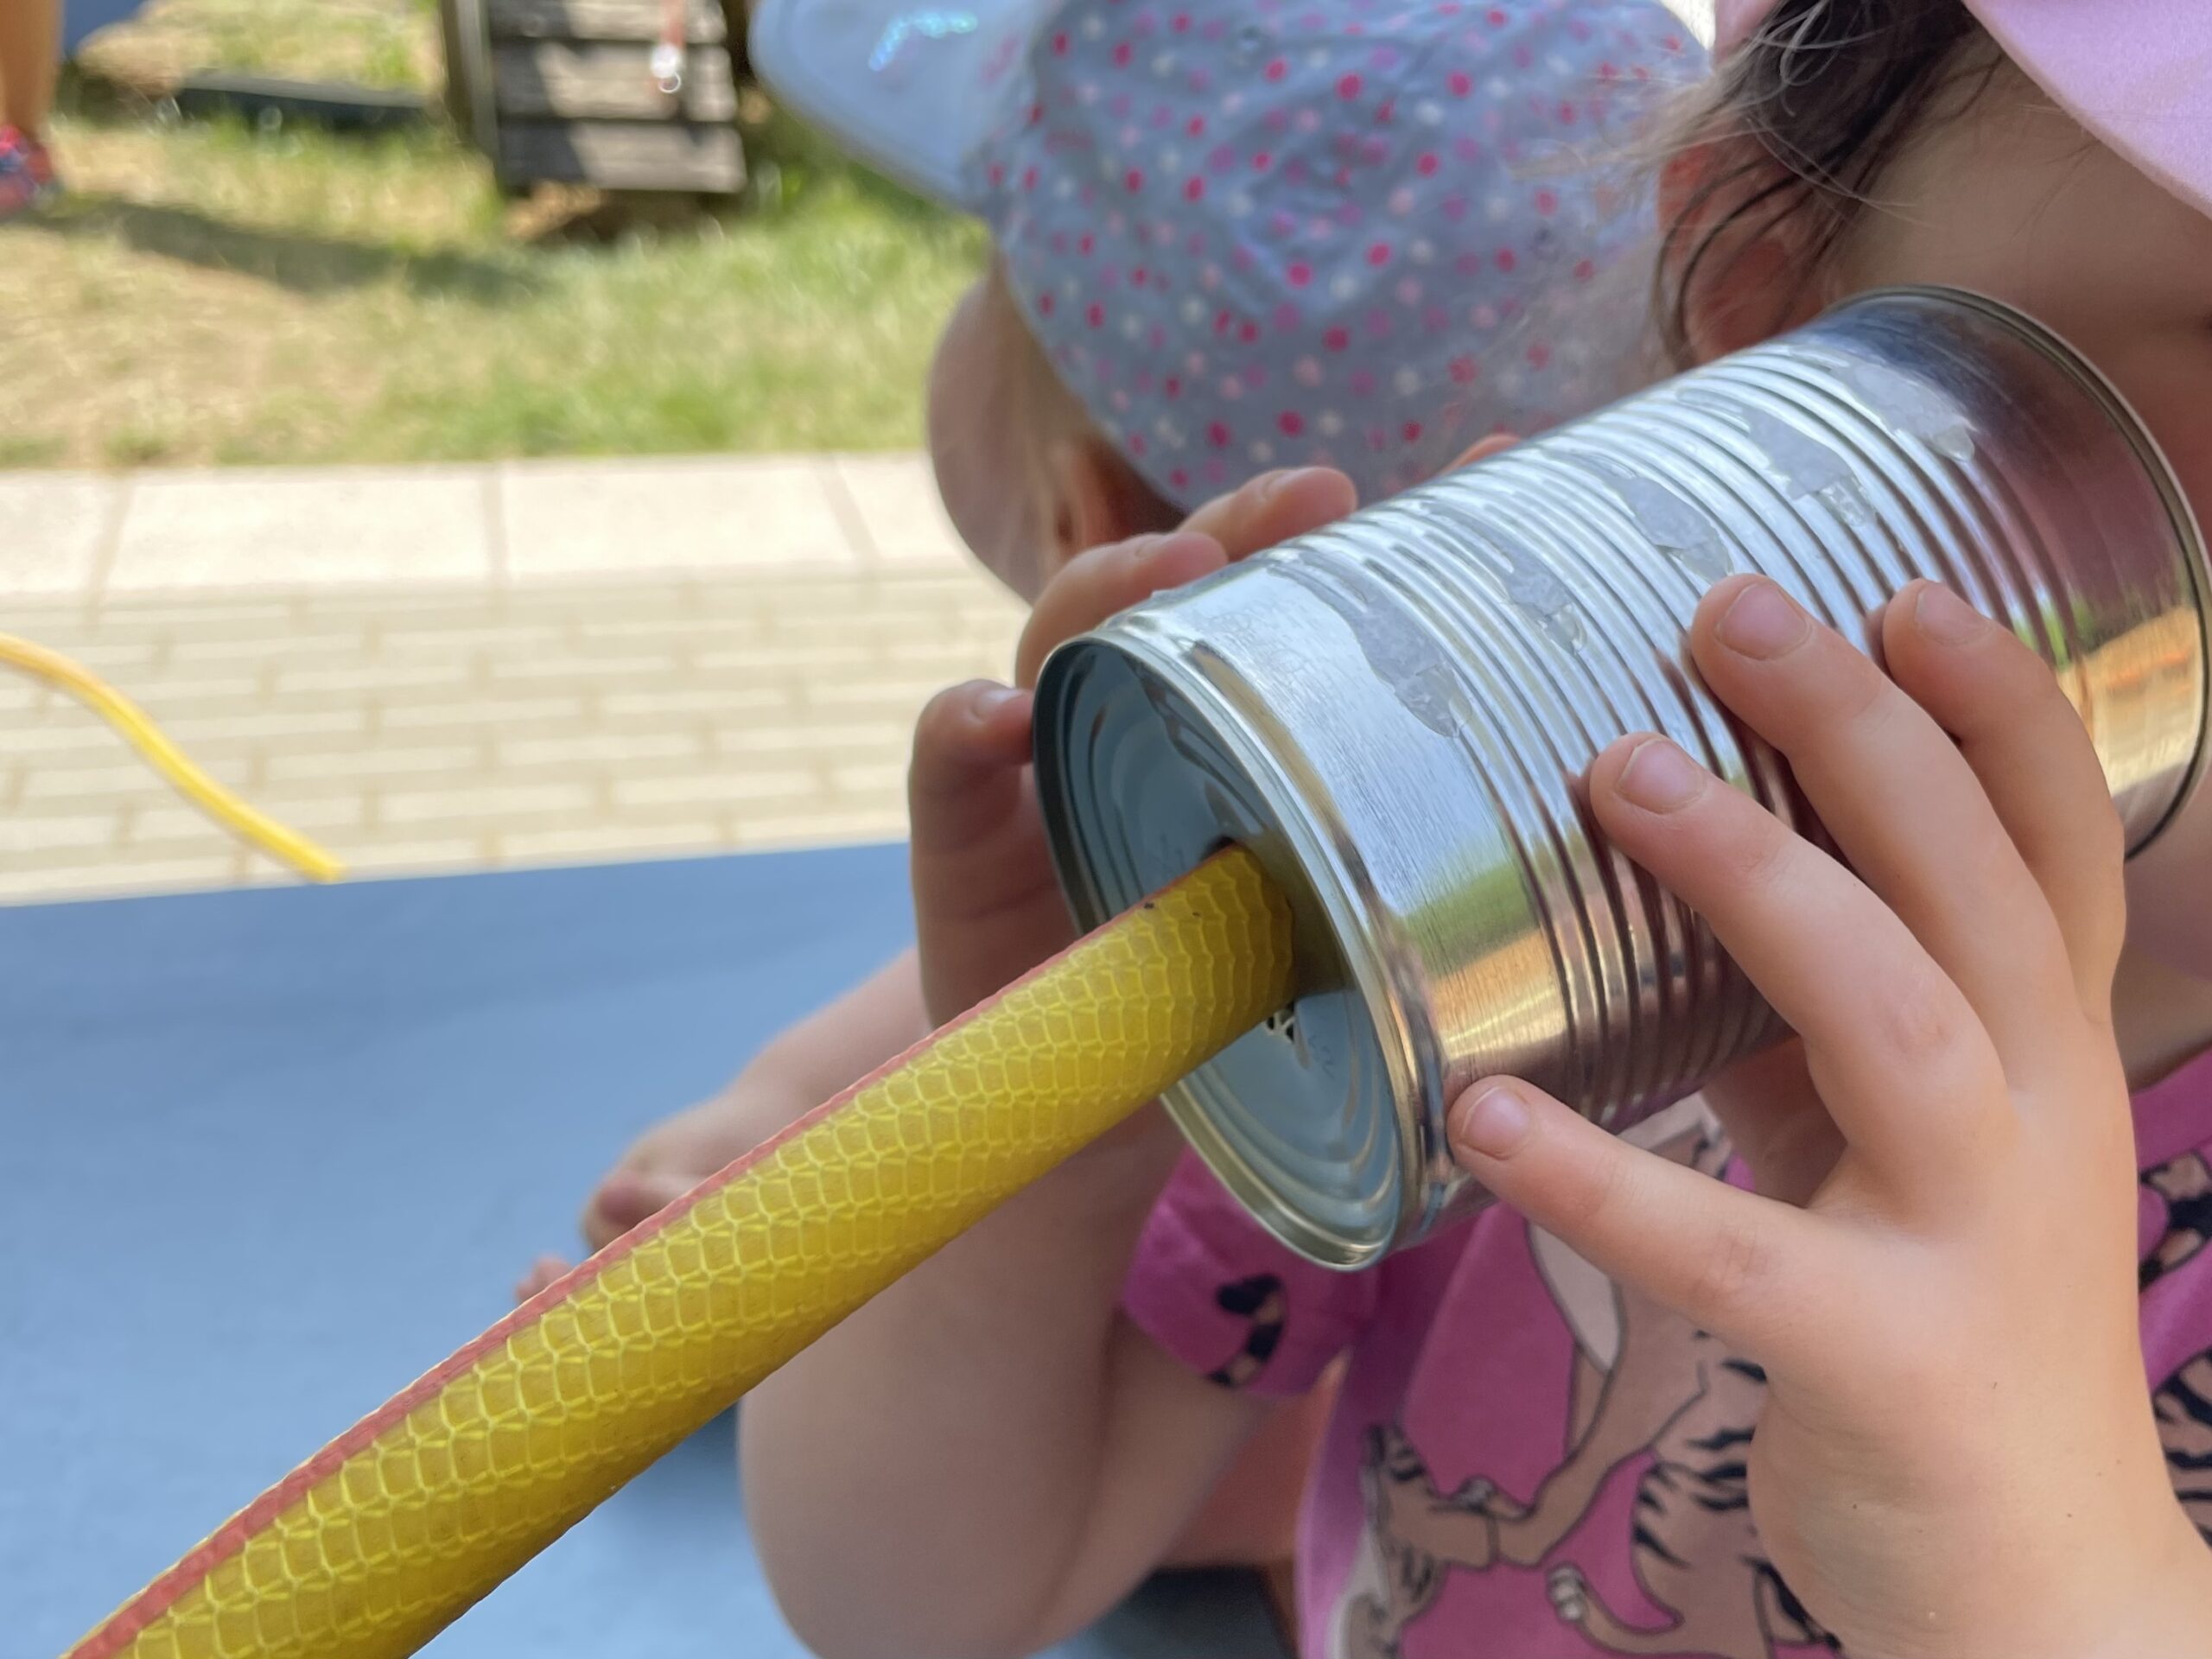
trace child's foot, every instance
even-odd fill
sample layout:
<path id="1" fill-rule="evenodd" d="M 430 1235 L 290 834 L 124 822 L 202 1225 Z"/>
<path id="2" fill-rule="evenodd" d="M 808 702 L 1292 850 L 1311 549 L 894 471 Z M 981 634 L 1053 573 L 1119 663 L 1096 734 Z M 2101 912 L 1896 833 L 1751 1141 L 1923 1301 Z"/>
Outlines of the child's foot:
<path id="1" fill-rule="evenodd" d="M 0 221 L 9 220 L 58 196 L 60 188 L 49 150 L 44 144 L 13 127 L 0 128 Z"/>
<path id="2" fill-rule="evenodd" d="M 780 1102 L 733 1090 L 670 1117 L 645 1133 L 603 1179 L 585 1205 L 579 1226 L 589 1248 L 594 1251 L 643 1222 L 781 1129 L 798 1114 L 784 1109 Z M 541 1257 L 517 1285 L 518 1300 L 527 1300 L 558 1278 L 570 1265 L 554 1256 Z"/>

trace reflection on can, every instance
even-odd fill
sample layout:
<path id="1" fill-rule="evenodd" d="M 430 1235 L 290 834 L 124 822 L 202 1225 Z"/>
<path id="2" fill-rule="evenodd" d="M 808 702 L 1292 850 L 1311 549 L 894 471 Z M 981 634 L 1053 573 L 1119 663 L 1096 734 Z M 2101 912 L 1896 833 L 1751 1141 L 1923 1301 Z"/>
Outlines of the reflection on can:
<path id="1" fill-rule="evenodd" d="M 1777 756 L 1732 723 L 1688 668 L 1683 639 L 1700 594 L 1731 571 L 1764 571 L 1854 639 L 1891 594 L 1921 576 L 1948 582 L 2044 654 L 2090 729 L 2131 840 L 2143 846 L 2196 791 L 2208 753 L 2203 548 L 2177 486 L 2131 411 L 2066 345 L 2017 312 L 1951 290 L 1910 289 L 1866 296 L 1791 335 L 1706 367 L 1123 616 L 1054 655 L 1039 688 L 1037 773 L 1056 858 L 1078 918 L 1092 925 L 1188 868 L 1225 840 L 1253 846 L 1298 906 L 1306 988 L 1295 1004 L 1182 1084 L 1168 1102 L 1180 1126 L 1225 1183 L 1282 1240 L 1317 1261 L 1351 1268 L 1420 1238 L 1485 1198 L 1448 1158 L 1442 1112 L 1460 1087 L 1492 1072 L 1521 1076 L 1622 1128 L 1778 1034 L 1778 1023 L 1699 920 L 1611 851 L 1580 805 L 1576 781 L 1605 744 L 1629 730 L 1660 730 L 1795 825 L 1817 834 Z"/>

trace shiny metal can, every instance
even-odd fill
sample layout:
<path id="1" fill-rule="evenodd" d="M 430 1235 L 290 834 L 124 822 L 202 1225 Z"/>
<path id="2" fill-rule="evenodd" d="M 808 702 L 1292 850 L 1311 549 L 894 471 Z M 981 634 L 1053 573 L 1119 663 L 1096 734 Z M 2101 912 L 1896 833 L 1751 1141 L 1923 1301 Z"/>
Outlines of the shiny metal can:
<path id="1" fill-rule="evenodd" d="M 1449 1158 L 1442 1116 L 1465 1084 L 1496 1072 L 1522 1077 L 1620 1129 L 1780 1034 L 1779 1022 L 1699 919 L 1608 847 L 1578 798 L 1577 782 L 1605 744 L 1632 729 L 1663 732 L 1793 825 L 1817 834 L 1778 757 L 1731 721 L 1688 664 L 1685 635 L 1701 593 L 1732 571 L 1762 571 L 1859 640 L 1885 599 L 1916 577 L 1948 582 L 2050 660 L 2101 756 L 2134 849 L 2183 814 L 2209 812 L 2206 570 L 2202 540 L 2157 447 L 2114 391 L 2063 341 L 2023 315 L 1959 291 L 1911 289 L 1862 296 L 1788 336 L 1698 370 L 1118 618 L 1053 655 L 1038 688 L 1036 770 L 1050 840 L 1071 905 L 1086 926 L 1120 911 L 1230 841 L 1250 846 L 1294 899 L 1305 988 L 1294 1003 L 1178 1087 L 1168 1107 L 1223 1182 L 1281 1240 L 1316 1262 L 1351 1268 L 1424 1237 L 1487 1199 Z"/>

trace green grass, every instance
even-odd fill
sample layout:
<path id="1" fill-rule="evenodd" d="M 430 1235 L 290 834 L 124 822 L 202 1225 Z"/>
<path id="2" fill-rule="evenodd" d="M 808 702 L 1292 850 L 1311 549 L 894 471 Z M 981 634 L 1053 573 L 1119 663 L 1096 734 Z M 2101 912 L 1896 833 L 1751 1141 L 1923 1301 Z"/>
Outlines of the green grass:
<path id="1" fill-rule="evenodd" d="M 395 461 L 572 454 L 898 447 L 918 442 L 920 383 L 938 323 L 983 256 L 981 232 L 861 174 L 787 122 L 772 118 L 747 130 L 755 187 L 732 211 L 602 238 L 543 233 L 562 214 L 544 203 L 516 211 L 499 198 L 480 161 L 441 128 L 370 140 L 297 130 L 267 135 L 235 124 L 164 125 L 150 111 L 79 99 L 56 124 L 56 147 L 72 196 L 41 222 L 0 230 L 0 253 L 28 327 L 0 331 L 0 465 Z M 419 0 L 167 0 L 145 25 L 183 65 L 332 75 L 424 89 L 435 60 L 434 14 Z"/>
<path id="2" fill-rule="evenodd" d="M 50 435 L 26 434 L 0 434 L 0 469 L 54 466 L 66 459 L 66 446 L 59 438 Z"/>
<path id="3" fill-rule="evenodd" d="M 435 84 L 439 77 L 435 0 L 156 0 L 129 23 L 102 34 L 86 56 L 99 69 L 128 79 L 162 81 L 186 71 L 215 68 L 306 79 L 346 80 L 381 88 L 419 89 Z"/>

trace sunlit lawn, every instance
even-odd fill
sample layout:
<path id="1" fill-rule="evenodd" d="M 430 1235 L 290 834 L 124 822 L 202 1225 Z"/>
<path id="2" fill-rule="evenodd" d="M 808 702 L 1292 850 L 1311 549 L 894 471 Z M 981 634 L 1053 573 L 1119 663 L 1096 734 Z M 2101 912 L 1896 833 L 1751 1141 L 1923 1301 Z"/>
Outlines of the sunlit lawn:
<path id="1" fill-rule="evenodd" d="M 55 128 L 70 199 L 41 223 L 0 228 L 0 466 L 427 460 L 548 454 L 893 447 L 918 441 L 920 379 L 938 322 L 982 255 L 979 232 L 878 184 L 780 120 L 747 131 L 756 188 L 727 213 L 601 240 L 544 233 L 559 214 L 502 202 L 480 162 L 440 127 L 372 141 L 302 130 L 265 135 L 237 124 L 163 124 L 150 106 L 82 95 Z M 97 48 L 128 67 L 226 67 L 435 90 L 435 16 L 423 0 L 169 0 Z"/>

